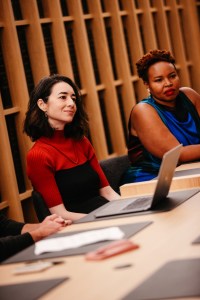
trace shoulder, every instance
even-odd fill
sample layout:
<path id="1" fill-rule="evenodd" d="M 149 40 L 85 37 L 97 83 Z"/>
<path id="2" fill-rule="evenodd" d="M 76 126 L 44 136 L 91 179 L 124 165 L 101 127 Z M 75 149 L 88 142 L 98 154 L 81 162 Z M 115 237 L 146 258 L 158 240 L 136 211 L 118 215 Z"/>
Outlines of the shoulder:
<path id="1" fill-rule="evenodd" d="M 197 93 L 195 90 L 189 87 L 181 87 L 180 90 L 182 92 L 187 95 L 187 94 L 190 95 L 194 93 Z"/>
<path id="2" fill-rule="evenodd" d="M 76 141 L 75 141 L 77 148 L 78 150 L 79 148 L 79 151 L 87 153 L 87 151 L 89 151 L 93 150 L 93 147 L 91 143 L 87 137 L 85 136 L 83 136 L 80 140 Z"/>
<path id="3" fill-rule="evenodd" d="M 89 140 L 86 136 L 83 136 L 80 141 L 77 142 L 86 147 L 92 147 L 92 146 Z"/>
<path id="4" fill-rule="evenodd" d="M 49 148 L 50 147 L 45 147 L 45 144 L 40 144 L 39 141 L 36 141 L 35 143 L 29 151 L 28 150 L 27 156 L 27 160 L 29 160 L 29 161 L 34 159 L 35 160 L 39 161 L 44 159 L 50 156 L 51 152 Z"/>
<path id="5" fill-rule="evenodd" d="M 135 106 L 132 111 L 131 116 L 131 131 L 133 135 L 137 135 L 136 132 L 136 131 L 141 130 L 141 128 L 152 126 L 156 124 L 156 126 L 159 126 L 161 123 L 162 122 L 160 116 L 158 108 L 157 110 L 156 102 L 155 104 L 153 99 L 150 101 L 142 101 Z"/>
<path id="6" fill-rule="evenodd" d="M 79 143 L 79 147 L 80 151 L 84 153 L 85 154 L 88 159 L 89 157 L 89 159 L 95 155 L 95 151 L 94 148 L 89 140 L 85 135 L 80 141 Z"/>
<path id="7" fill-rule="evenodd" d="M 189 87 L 182 87 L 181 86 L 180 91 L 184 93 L 193 104 L 195 104 L 200 101 L 200 95 L 193 89 Z"/>
<path id="8" fill-rule="evenodd" d="M 131 113 L 132 117 L 134 117 L 146 114 L 155 114 L 156 112 L 156 110 L 154 106 L 152 101 L 148 99 L 143 99 L 143 100 L 139 102 L 139 103 L 134 106 Z"/>

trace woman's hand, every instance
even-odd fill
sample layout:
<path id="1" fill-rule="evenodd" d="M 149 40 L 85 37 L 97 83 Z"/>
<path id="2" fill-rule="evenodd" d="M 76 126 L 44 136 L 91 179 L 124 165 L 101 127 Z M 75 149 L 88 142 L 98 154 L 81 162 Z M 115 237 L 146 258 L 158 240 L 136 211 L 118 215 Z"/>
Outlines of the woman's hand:
<path id="1" fill-rule="evenodd" d="M 100 195 L 110 201 L 114 200 L 119 199 L 122 197 L 112 189 L 111 186 L 107 186 L 102 188 L 99 191 Z"/>
<path id="2" fill-rule="evenodd" d="M 35 242 L 40 240 L 63 229 L 65 227 L 69 225 L 71 225 L 72 221 L 70 220 L 66 220 L 59 216 L 55 214 L 54 214 L 47 217 L 43 220 L 43 222 L 36 224 L 25 224 L 22 230 L 22 234 L 26 232 L 29 232 Z"/>

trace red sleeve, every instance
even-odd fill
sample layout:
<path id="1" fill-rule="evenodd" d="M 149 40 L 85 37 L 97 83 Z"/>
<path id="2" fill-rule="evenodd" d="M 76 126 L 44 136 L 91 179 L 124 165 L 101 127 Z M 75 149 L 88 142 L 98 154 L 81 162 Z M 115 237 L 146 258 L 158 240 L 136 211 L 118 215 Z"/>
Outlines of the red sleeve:
<path id="1" fill-rule="evenodd" d="M 100 179 L 100 188 L 107 186 L 109 186 L 109 183 L 99 163 L 95 154 L 94 148 L 93 147 L 87 138 L 85 136 L 84 140 L 83 138 L 84 146 L 88 160 L 89 160 L 90 164 L 92 167 L 97 173 Z"/>
<path id="2" fill-rule="evenodd" d="M 56 183 L 54 175 L 55 173 L 54 167 L 51 154 L 50 151 L 45 151 L 45 149 L 41 149 L 34 147 L 29 151 L 27 158 L 27 172 L 28 176 L 32 183 L 34 189 L 40 193 L 44 199 L 46 203 L 49 208 L 63 203 L 61 196 Z"/>

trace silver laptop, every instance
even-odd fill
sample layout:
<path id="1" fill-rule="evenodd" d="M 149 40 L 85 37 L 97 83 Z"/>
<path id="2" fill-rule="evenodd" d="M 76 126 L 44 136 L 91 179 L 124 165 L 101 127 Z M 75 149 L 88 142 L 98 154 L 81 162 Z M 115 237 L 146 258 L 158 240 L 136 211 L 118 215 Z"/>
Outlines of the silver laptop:
<path id="1" fill-rule="evenodd" d="M 151 209 L 161 202 L 166 200 L 171 184 L 175 169 L 177 165 L 180 153 L 182 147 L 182 143 L 174 148 L 164 154 L 157 179 L 157 182 L 155 188 L 154 194 L 150 196 L 149 195 L 142 197 L 136 198 L 132 198 L 134 197 L 117 200 L 111 201 L 100 207 L 94 215 L 97 218 L 124 214 L 136 212 L 146 211 Z"/>

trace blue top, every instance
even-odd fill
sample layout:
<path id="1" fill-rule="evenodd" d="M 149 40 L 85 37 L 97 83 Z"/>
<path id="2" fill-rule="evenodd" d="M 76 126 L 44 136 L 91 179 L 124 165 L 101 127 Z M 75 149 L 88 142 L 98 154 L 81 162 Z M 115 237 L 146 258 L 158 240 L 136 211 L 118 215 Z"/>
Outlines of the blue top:
<path id="1" fill-rule="evenodd" d="M 200 143 L 200 118 L 193 103 L 189 100 L 183 92 L 180 92 L 176 99 L 176 104 L 175 108 L 171 108 L 158 103 L 151 97 L 142 100 L 141 103 L 146 103 L 152 106 L 156 110 L 160 117 L 163 122 L 170 131 L 183 146 L 198 144 Z M 129 131 L 128 152 L 129 158 L 132 165 L 123 176 L 122 184 L 134 182 L 145 181 L 149 180 L 157 176 L 161 163 L 161 159 L 154 156 L 149 152 L 145 149 L 138 137 L 130 134 L 131 123 L 129 118 Z"/>

